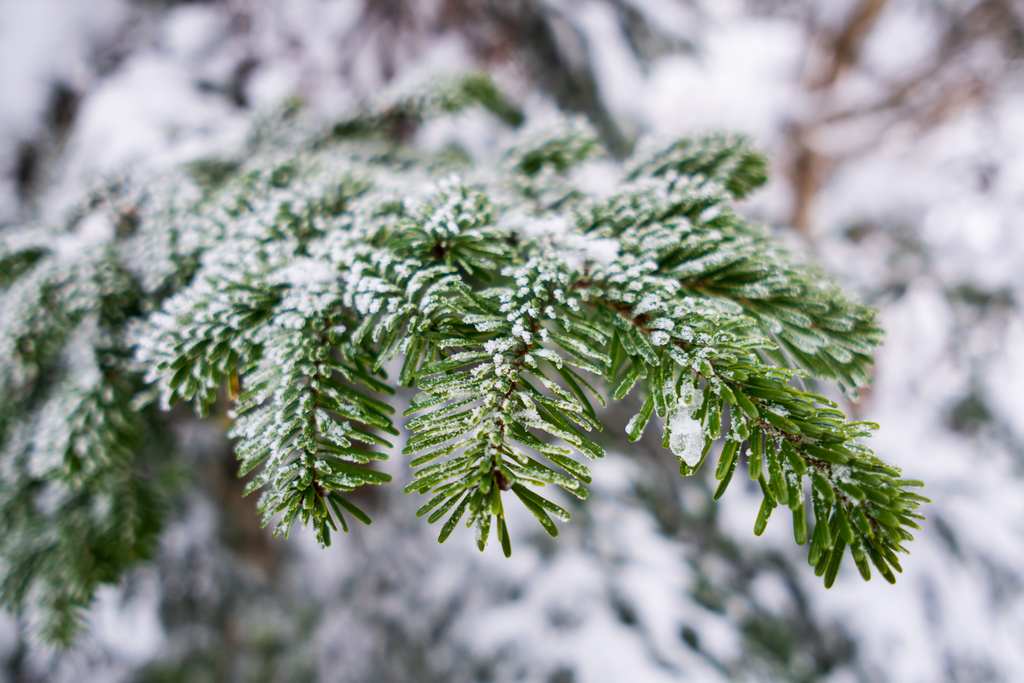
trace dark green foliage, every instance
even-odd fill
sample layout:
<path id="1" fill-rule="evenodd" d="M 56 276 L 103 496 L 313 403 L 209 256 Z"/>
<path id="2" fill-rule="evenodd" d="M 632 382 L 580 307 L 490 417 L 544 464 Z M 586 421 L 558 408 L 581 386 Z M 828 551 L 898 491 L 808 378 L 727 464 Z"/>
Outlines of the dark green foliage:
<path id="1" fill-rule="evenodd" d="M 799 263 L 735 211 L 732 203 L 765 182 L 765 161 L 740 138 L 719 135 L 690 139 L 638 155 L 618 170 L 613 196 L 592 198 L 577 182 L 577 169 L 604 153 L 595 135 L 581 121 L 526 136 L 476 167 L 447 152 L 427 156 L 404 144 L 422 121 L 479 103 L 512 124 L 522 117 L 484 78 L 472 77 L 427 94 L 403 97 L 329 127 L 305 130 L 295 114 L 264 120 L 239 158 L 201 163 L 127 191 L 134 227 L 74 253 L 49 256 L 42 239 L 22 239 L 0 253 L 5 265 L 3 389 L 18 396 L 0 415 L 5 454 L 2 504 L 10 532 L 3 556 L 25 558 L 4 593 L 15 608 L 38 590 L 57 614 L 86 603 L 98 582 L 110 580 L 147 550 L 159 521 L 137 476 L 144 432 L 155 427 L 151 382 L 163 408 L 187 400 L 201 413 L 228 412 L 247 491 L 259 491 L 263 522 L 286 534 L 296 519 L 312 527 L 323 545 L 352 519 L 370 522 L 350 494 L 391 479 L 376 466 L 400 431 L 386 397 L 396 389 L 384 368 L 395 367 L 398 384 L 416 388 L 404 425 L 412 478 L 406 490 L 427 496 L 417 514 L 438 525 L 442 542 L 461 524 L 474 527 L 482 550 L 493 532 L 506 555 L 511 552 L 506 505 L 522 505 L 552 537 L 569 517 L 565 495 L 585 500 L 592 476 L 587 461 L 606 455 L 595 434 L 606 427 L 602 405 L 637 392 L 641 408 L 624 430 L 635 441 L 656 417 L 684 476 L 713 459 L 718 499 L 738 477 L 750 476 L 764 495 L 753 529 L 760 535 L 776 507 L 789 507 L 796 543 L 808 545 L 808 561 L 830 586 L 847 551 L 866 579 L 871 566 L 891 581 L 924 501 L 911 481 L 872 454 L 865 441 L 874 425 L 847 420 L 834 401 L 796 386 L 800 375 L 855 388 L 865 383 L 880 334 L 873 311 L 849 300 L 818 270 Z M 40 488 L 51 483 L 68 491 L 69 518 L 55 521 L 40 509 Z M 89 541 L 94 564 L 77 565 L 59 535 L 72 532 Z M 104 495 L 113 500 L 102 521 L 74 511 Z M 96 372 L 83 373 L 66 358 L 79 348 L 92 349 Z M 58 540 L 26 537 L 51 523 Z M 29 463 L 49 458 L 58 463 L 34 475 Z M 63 433 L 64 447 L 37 436 Z"/>

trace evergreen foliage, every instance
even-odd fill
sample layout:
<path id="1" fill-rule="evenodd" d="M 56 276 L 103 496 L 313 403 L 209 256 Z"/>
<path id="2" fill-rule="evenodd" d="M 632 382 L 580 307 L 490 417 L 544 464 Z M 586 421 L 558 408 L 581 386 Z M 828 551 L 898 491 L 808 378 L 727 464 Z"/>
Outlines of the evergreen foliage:
<path id="1" fill-rule="evenodd" d="M 151 551 L 167 486 L 151 453 L 168 426 L 160 410 L 189 401 L 198 413 L 227 412 L 247 492 L 259 491 L 262 520 L 284 535 L 300 520 L 325 545 L 354 520 L 370 523 L 351 493 L 390 480 L 375 466 L 400 435 L 414 475 L 406 490 L 426 496 L 418 514 L 437 524 L 442 542 L 461 524 L 473 528 L 481 550 L 493 534 L 506 555 L 511 552 L 505 506 L 521 503 L 553 537 L 569 515 L 563 494 L 585 500 L 591 476 L 587 461 L 604 456 L 600 431 L 624 428 L 630 441 L 655 428 L 687 477 L 714 456 L 718 499 L 742 465 L 764 494 L 753 532 L 760 535 L 776 507 L 790 508 L 794 538 L 828 587 L 848 553 L 866 580 L 874 570 L 892 582 L 919 515 L 919 484 L 875 456 L 865 441 L 875 425 L 848 420 L 835 402 L 798 384 L 800 379 L 831 381 L 849 391 L 865 384 L 880 332 L 873 311 L 848 299 L 825 275 L 793 258 L 762 228 L 737 214 L 735 203 L 766 181 L 766 163 L 740 136 L 714 135 L 653 147 L 614 167 L 618 176 L 611 196 L 588 193 L 580 169 L 605 153 L 596 135 L 578 119 L 517 134 L 498 164 L 476 164 L 450 149 L 428 154 L 407 143 L 420 123 L 480 104 L 513 126 L 523 117 L 484 77 L 472 76 L 417 96 L 402 96 L 328 127 L 309 127 L 291 109 L 261 122 L 237 158 L 200 161 L 155 178 L 114 183 L 80 206 L 62 230 L 14 229 L 1 235 L 0 353 L 2 470 L 4 601 L 15 609 L 45 604 L 49 635 L 66 640 L 96 587 Z M 635 393 L 639 412 L 625 425 L 606 425 L 600 406 Z M 400 385 L 417 389 L 404 419 L 397 419 L 387 397 Z"/>

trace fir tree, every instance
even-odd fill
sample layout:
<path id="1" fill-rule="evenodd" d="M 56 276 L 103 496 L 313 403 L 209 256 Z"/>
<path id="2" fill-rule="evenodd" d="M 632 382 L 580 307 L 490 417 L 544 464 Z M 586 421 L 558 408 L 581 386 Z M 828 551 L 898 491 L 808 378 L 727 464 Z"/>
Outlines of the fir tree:
<path id="1" fill-rule="evenodd" d="M 292 108 L 259 123 L 239 156 L 193 163 L 161 176 L 112 181 L 81 204 L 61 229 L 21 228 L 3 234 L 0 355 L 3 541 L 3 600 L 14 609 L 39 606 L 47 636 L 66 642 L 95 589 L 151 553 L 171 479 L 157 445 L 169 436 L 165 410 L 188 401 L 200 415 L 226 411 L 247 492 L 258 492 L 263 523 L 286 535 L 300 520 L 324 546 L 354 521 L 370 523 L 351 493 L 391 478 L 375 467 L 399 436 L 414 473 L 406 490 L 425 496 L 418 514 L 439 525 L 442 542 L 461 524 L 473 528 L 481 551 L 493 535 L 507 556 L 511 550 L 505 507 L 522 504 L 552 537 L 569 517 L 563 493 L 584 500 L 592 477 L 586 461 L 605 455 L 599 432 L 623 429 L 632 441 L 654 428 L 688 477 L 713 456 L 718 499 L 741 466 L 764 493 L 753 531 L 759 535 L 778 506 L 790 509 L 795 542 L 808 547 L 808 561 L 829 587 L 848 553 L 865 579 L 875 571 L 893 582 L 923 499 L 900 471 L 876 457 L 865 441 L 875 425 L 848 420 L 834 401 L 803 387 L 802 380 L 830 382 L 850 392 L 867 382 L 873 350 L 881 335 L 872 310 L 851 301 L 825 275 L 788 254 L 765 229 L 740 216 L 734 204 L 766 181 L 766 163 L 742 137 L 717 134 L 646 148 L 624 162 L 609 158 L 596 134 L 579 119 L 518 132 L 497 164 L 476 164 L 458 149 L 426 153 L 406 143 L 420 123 L 480 104 L 514 128 L 523 117 L 484 77 L 473 76 L 412 96 L 398 97 L 325 128 L 305 124 Z M 598 158 L 614 164 L 616 189 L 609 197 L 589 193 L 579 171 Z M 635 394 L 639 412 L 624 425 L 606 424 L 599 407 Z M 396 416 L 389 398 L 400 385 L 417 390 L 405 416 Z"/>

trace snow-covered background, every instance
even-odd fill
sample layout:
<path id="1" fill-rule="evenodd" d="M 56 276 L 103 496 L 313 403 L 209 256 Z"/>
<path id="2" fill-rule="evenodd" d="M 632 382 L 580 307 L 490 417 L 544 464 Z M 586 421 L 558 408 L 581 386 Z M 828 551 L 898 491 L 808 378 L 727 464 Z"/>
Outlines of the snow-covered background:
<path id="1" fill-rule="evenodd" d="M 374 500 L 375 523 L 321 552 L 306 533 L 274 542 L 257 529 L 250 501 L 240 499 L 223 433 L 216 424 L 186 430 L 182 450 L 196 476 L 193 489 L 176 507 L 157 560 L 101 593 L 85 635 L 71 652 L 51 653 L 32 641 L 14 618 L 0 616 L 0 674 L 11 680 L 526 681 L 573 682 L 694 680 L 1015 681 L 1024 669 L 1024 175 L 1024 5 L 1014 0 L 365 0 L 174 2 L 170 0 L 0 0 L 0 225 L 59 214 L 95 177 L 131 168 L 175 163 L 237 144 L 253 115 L 295 95 L 329 116 L 392 82 L 472 67 L 489 68 L 532 111 L 559 106 L 588 114 L 611 145 L 723 127 L 748 132 L 771 158 L 773 181 L 744 207 L 882 311 L 887 338 L 878 354 L 873 385 L 849 410 L 883 425 L 873 444 L 884 457 L 927 482 L 928 517 L 896 586 L 862 582 L 850 566 L 829 592 L 822 589 L 778 518 L 760 540 L 751 533 L 758 498 L 738 485 L 716 506 L 704 481 L 679 481 L 673 463 L 652 443 L 625 448 L 597 469 L 593 495 L 555 542 L 527 532 L 511 560 L 476 552 L 467 534 L 439 548 L 398 485 Z M 469 117 L 457 131 L 464 139 L 483 123 Z"/>

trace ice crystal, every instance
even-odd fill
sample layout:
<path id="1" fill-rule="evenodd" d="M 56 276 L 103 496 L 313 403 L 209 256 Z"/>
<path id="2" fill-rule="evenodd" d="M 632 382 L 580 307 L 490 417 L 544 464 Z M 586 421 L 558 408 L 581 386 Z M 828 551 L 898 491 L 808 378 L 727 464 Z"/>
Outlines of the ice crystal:
<path id="1" fill-rule="evenodd" d="M 669 418 L 668 427 L 670 431 L 669 448 L 673 453 L 690 467 L 695 467 L 700 461 L 705 442 L 704 430 L 700 422 L 693 417 L 690 407 L 684 403 L 680 403 Z"/>

